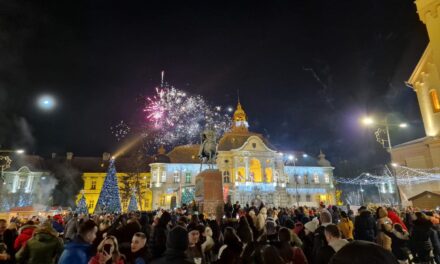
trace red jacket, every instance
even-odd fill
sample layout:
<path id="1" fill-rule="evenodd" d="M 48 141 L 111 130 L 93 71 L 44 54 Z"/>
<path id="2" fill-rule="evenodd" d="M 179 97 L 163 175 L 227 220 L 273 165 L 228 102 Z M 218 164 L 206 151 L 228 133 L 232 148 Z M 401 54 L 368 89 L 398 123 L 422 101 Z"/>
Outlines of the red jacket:
<path id="1" fill-rule="evenodd" d="M 393 211 L 388 211 L 388 218 L 390 218 L 390 220 L 391 220 L 393 224 L 397 223 L 401 225 L 402 226 L 404 230 L 408 231 L 408 230 L 406 226 L 399 216 Z"/>
<path id="2" fill-rule="evenodd" d="M 30 225 L 25 225 L 20 229 L 20 233 L 16 239 L 14 243 L 14 247 L 15 251 L 17 251 L 23 246 L 24 246 L 27 241 L 28 240 L 32 237 L 35 230 L 36 226 Z"/>
<path id="3" fill-rule="evenodd" d="M 88 263 L 89 264 L 100 264 L 99 260 L 99 256 L 97 255 L 96 255 L 90 259 Z M 118 264 L 124 264 L 124 263 L 123 259 L 119 258 L 119 260 L 115 263 Z"/>

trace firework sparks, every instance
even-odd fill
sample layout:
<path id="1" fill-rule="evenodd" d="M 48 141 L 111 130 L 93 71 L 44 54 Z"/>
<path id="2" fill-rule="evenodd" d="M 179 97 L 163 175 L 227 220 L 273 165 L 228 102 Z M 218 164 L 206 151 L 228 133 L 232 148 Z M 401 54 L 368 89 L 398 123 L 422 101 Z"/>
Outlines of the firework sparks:
<path id="1" fill-rule="evenodd" d="M 112 134 L 116 137 L 117 141 L 119 141 L 126 137 L 129 133 L 131 129 L 125 122 L 121 120 L 119 123 L 111 127 L 110 128 Z"/>
<path id="2" fill-rule="evenodd" d="M 230 118 L 227 111 L 223 111 L 222 107 L 210 105 L 201 95 L 189 95 L 184 91 L 171 87 L 161 87 L 156 89 L 156 95 L 146 98 L 144 111 L 146 120 L 145 127 L 151 137 L 152 143 L 157 146 L 162 145 L 172 146 L 178 144 L 191 144 L 199 141 L 201 132 L 207 127 L 215 130 L 218 136 L 222 134 L 230 127 Z"/>

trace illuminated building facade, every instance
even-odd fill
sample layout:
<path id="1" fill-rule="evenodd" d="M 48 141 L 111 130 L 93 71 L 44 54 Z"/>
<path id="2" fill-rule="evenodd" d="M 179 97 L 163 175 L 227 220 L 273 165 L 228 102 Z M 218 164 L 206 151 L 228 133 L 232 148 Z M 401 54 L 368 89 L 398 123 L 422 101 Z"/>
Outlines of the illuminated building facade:
<path id="1" fill-rule="evenodd" d="M 333 181 L 333 168 L 322 152 L 317 159 L 300 152 L 282 153 L 275 150 L 261 134 L 250 132 L 246 114 L 239 102 L 237 108 L 234 113 L 232 126 L 229 132 L 224 134 L 218 143 L 216 166 L 222 174 L 223 180 L 222 188 L 225 200 L 238 201 L 242 204 L 256 202 L 263 202 L 268 205 L 279 206 L 292 206 L 297 204 L 315 206 L 320 202 L 330 203 L 334 204 L 335 200 Z M 198 157 L 199 145 L 185 145 L 176 147 L 166 155 L 163 148 L 156 157 L 154 162 L 150 164 L 152 176 L 151 186 L 153 193 L 153 207 L 159 207 L 172 208 L 178 206 L 182 203 L 189 203 L 194 199 L 195 183 L 195 178 L 201 169 Z"/>

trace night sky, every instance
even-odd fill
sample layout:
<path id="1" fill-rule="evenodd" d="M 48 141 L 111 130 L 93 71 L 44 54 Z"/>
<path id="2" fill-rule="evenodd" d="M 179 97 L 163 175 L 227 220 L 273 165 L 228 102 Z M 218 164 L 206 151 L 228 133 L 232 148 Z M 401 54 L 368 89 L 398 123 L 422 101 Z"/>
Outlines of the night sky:
<path id="1" fill-rule="evenodd" d="M 160 81 L 160 70 L 166 70 L 166 80 L 178 88 L 205 96 L 211 103 L 235 107 L 239 90 L 241 102 L 249 117 L 250 130 L 262 133 L 280 150 L 302 150 L 316 156 L 321 148 L 336 167 L 345 160 L 366 170 L 387 161 L 388 155 L 375 140 L 373 131 L 359 126 L 358 118 L 367 113 L 379 116 L 389 112 L 396 121 L 407 121 L 411 126 L 405 131 L 392 130 L 393 145 L 424 135 L 415 93 L 405 85 L 428 41 L 425 27 L 419 20 L 412 0 L 314 1 L 217 1 L 23 1 L 3 1 L 0 5 L 0 142 L 3 148 L 24 147 L 29 152 L 49 157 L 51 152 L 63 153 L 70 151 L 79 156 L 101 155 L 105 151 L 116 151 L 118 144 L 108 128 L 122 119 L 130 121 L 139 117 L 139 104 L 135 102 L 139 95 L 151 95 Z M 37 96 L 45 93 L 53 94 L 58 100 L 58 107 L 52 112 L 40 111 L 35 104 Z"/>

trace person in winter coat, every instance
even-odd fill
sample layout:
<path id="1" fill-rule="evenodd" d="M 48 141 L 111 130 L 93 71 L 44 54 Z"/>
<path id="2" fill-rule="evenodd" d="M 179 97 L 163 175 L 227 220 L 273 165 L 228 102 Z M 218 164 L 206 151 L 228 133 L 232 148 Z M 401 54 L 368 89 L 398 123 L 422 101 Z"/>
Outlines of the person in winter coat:
<path id="1" fill-rule="evenodd" d="M 96 238 L 96 234 L 98 229 L 95 222 L 91 220 L 89 220 L 82 223 L 79 228 L 78 235 L 70 242 L 65 245 L 64 250 L 60 257 L 58 264 L 87 264 L 91 256 L 91 246 L 93 242 Z"/>
<path id="2" fill-rule="evenodd" d="M 331 211 L 332 219 L 332 223 L 334 224 L 338 224 L 340 219 L 340 211 L 338 207 L 334 205 L 333 207 L 332 205 L 332 213 Z"/>
<path id="3" fill-rule="evenodd" d="M 65 233 L 64 238 L 69 240 L 73 240 L 75 237 L 77 233 L 79 224 L 78 219 L 78 215 L 76 212 L 71 219 L 67 222 L 65 229 Z"/>
<path id="4" fill-rule="evenodd" d="M 432 232 L 430 238 L 432 245 L 433 249 L 434 259 L 436 264 L 440 264 L 440 226 L 438 225 L 433 225 L 432 230 Z"/>
<path id="5" fill-rule="evenodd" d="M 325 236 L 325 227 L 331 224 L 332 224 L 332 218 L 330 212 L 325 209 L 321 211 L 320 216 L 320 221 L 321 223 L 314 233 L 313 244 L 313 251 L 312 258 L 313 262 L 311 263 L 315 263 L 318 258 L 318 255 L 321 255 L 320 251 L 324 249 L 328 244 L 328 243 Z"/>
<path id="6" fill-rule="evenodd" d="M 378 209 L 377 207 L 377 229 L 378 231 L 376 239 L 376 243 L 378 244 L 387 250 L 391 250 L 391 245 L 392 241 L 390 237 L 386 235 L 385 231 L 389 231 L 388 232 L 392 230 L 392 223 L 390 219 L 388 217 L 388 212 L 383 207 L 379 207 Z"/>
<path id="7" fill-rule="evenodd" d="M 123 258 L 122 257 L 119 251 L 118 246 L 117 239 L 113 236 L 108 236 L 103 240 L 101 242 L 97 248 L 97 254 L 93 257 L 90 260 L 88 264 L 124 264 Z"/>
<path id="8" fill-rule="evenodd" d="M 363 240 L 373 242 L 375 242 L 376 230 L 376 224 L 374 218 L 371 213 L 371 212 L 367 210 L 365 206 L 361 206 L 359 209 L 359 215 L 355 217 L 354 228 L 354 239 L 357 240 Z"/>
<path id="9" fill-rule="evenodd" d="M 14 246 L 15 251 L 18 251 L 32 236 L 34 232 L 37 227 L 34 223 L 33 221 L 29 221 L 19 229 L 19 234 L 17 238 L 15 239 Z"/>
<path id="10" fill-rule="evenodd" d="M 235 231 L 235 229 L 229 227 L 225 229 L 224 238 L 224 245 L 220 248 L 218 256 L 219 260 L 215 263 L 222 264 L 236 264 L 240 263 L 240 258 L 242 251 L 243 245 L 240 240 Z"/>
<path id="11" fill-rule="evenodd" d="M 289 231 L 291 235 L 291 239 L 290 242 L 292 246 L 295 246 L 301 248 L 303 244 L 303 243 L 296 233 L 295 230 L 296 227 L 293 221 L 289 219 L 285 221 L 285 226 Z M 300 224 L 302 227 L 302 223 L 297 223 Z"/>
<path id="12" fill-rule="evenodd" d="M 166 244 L 168 229 L 168 224 L 171 220 L 171 215 L 166 211 L 164 211 L 160 217 L 158 223 L 153 227 L 152 234 L 151 238 L 149 242 L 149 247 L 153 255 L 153 259 L 161 257 L 163 253 L 166 249 Z"/>
<path id="13" fill-rule="evenodd" d="M 432 249 L 432 245 L 430 239 L 432 235 L 433 230 L 432 229 L 432 223 L 420 212 L 415 212 L 416 219 L 413 223 L 412 231 L 410 237 L 410 247 L 412 254 L 416 260 L 423 262 L 428 262 L 430 258 L 430 253 Z"/>
<path id="14" fill-rule="evenodd" d="M 136 219 L 132 218 L 130 218 L 125 225 L 119 226 L 119 228 L 114 228 L 117 227 L 118 223 L 116 223 L 110 227 L 110 229 L 107 234 L 112 235 L 116 237 L 119 244 L 119 249 L 121 253 L 121 254 L 125 255 L 129 254 L 130 250 L 130 245 L 134 234 L 141 231 L 141 227 L 139 223 Z"/>
<path id="15" fill-rule="evenodd" d="M 337 225 L 341 232 L 342 236 L 342 238 L 344 238 L 350 241 L 354 239 L 353 234 L 353 230 L 354 228 L 353 223 L 350 219 L 345 211 L 341 211 L 341 216 L 340 221 Z"/>
<path id="16" fill-rule="evenodd" d="M 319 219 L 315 218 L 308 222 L 304 225 L 305 235 L 305 236 L 303 240 L 302 239 L 303 245 L 303 250 L 307 258 L 309 263 L 314 263 L 312 262 L 313 258 L 313 244 L 315 232 L 319 225 Z"/>
<path id="17" fill-rule="evenodd" d="M 17 226 L 15 223 L 11 222 L 8 226 L 3 235 L 3 240 L 6 245 L 7 249 L 6 252 L 10 255 L 11 259 L 10 258 L 9 263 L 15 263 L 15 258 L 14 256 L 16 251 L 14 249 L 14 242 L 17 237 Z"/>
<path id="18" fill-rule="evenodd" d="M 393 225 L 397 223 L 401 226 L 402 226 L 403 229 L 408 232 L 408 230 L 405 224 L 401 218 L 398 215 L 392 208 L 388 207 L 387 209 L 388 217 L 392 222 Z"/>
<path id="19" fill-rule="evenodd" d="M 63 244 L 62 239 L 58 237 L 58 233 L 53 229 L 49 222 L 43 224 L 36 228 L 32 238 L 28 240 L 24 246 L 17 252 L 15 256 L 18 263 L 39 264 L 52 264 L 56 263 L 56 259 L 61 253 L 63 249 Z"/>
<path id="20" fill-rule="evenodd" d="M 305 264 L 307 264 L 307 260 L 303 252 L 300 247 L 295 246 L 291 246 L 291 241 L 290 237 L 291 233 L 289 229 L 283 227 L 279 230 L 278 234 L 280 243 L 279 245 L 279 249 L 280 255 L 286 263 Z"/>
<path id="21" fill-rule="evenodd" d="M 194 223 L 190 224 L 189 224 L 187 228 L 188 232 L 188 247 L 185 253 L 188 259 L 193 259 L 195 263 L 196 262 L 199 261 L 200 263 L 204 263 L 204 258 L 201 247 L 200 242 L 201 230 L 202 228 L 204 232 L 204 227 Z"/>
<path id="22" fill-rule="evenodd" d="M 326 240 L 328 244 L 325 246 L 321 247 L 315 258 L 313 263 L 320 264 L 327 264 L 330 260 L 332 256 L 342 248 L 349 243 L 347 240 L 341 238 L 341 234 L 337 226 L 333 224 L 332 224 L 325 226 L 325 232 L 324 230 Z"/>
<path id="23" fill-rule="evenodd" d="M 389 236 L 392 240 L 391 246 L 393 255 L 400 261 L 406 263 L 409 257 L 409 250 L 408 245 L 409 237 L 409 233 L 405 230 L 403 228 L 400 224 L 397 223 L 393 225 L 393 229 L 391 231 L 387 231 L 385 227 L 381 229 L 384 230 L 385 234 Z"/>
<path id="24" fill-rule="evenodd" d="M 170 264 L 168 263 L 177 264 L 189 264 L 194 262 L 186 258 L 185 252 L 188 247 L 188 233 L 184 227 L 178 225 L 168 232 L 166 242 L 166 249 L 161 258 L 156 259 L 152 261 L 152 264 Z"/>
<path id="25" fill-rule="evenodd" d="M 263 207 L 259 212 L 258 216 L 257 214 L 256 228 L 258 233 L 257 237 L 261 235 L 263 233 L 265 225 L 266 225 L 267 214 L 267 210 L 266 207 Z"/>
<path id="26" fill-rule="evenodd" d="M 127 255 L 127 259 L 129 264 L 144 264 L 148 263 L 151 259 L 151 254 L 147 246 L 147 238 L 144 233 L 140 232 L 136 233 L 135 233 L 132 239 L 131 246 L 131 250 L 129 254 Z"/>

